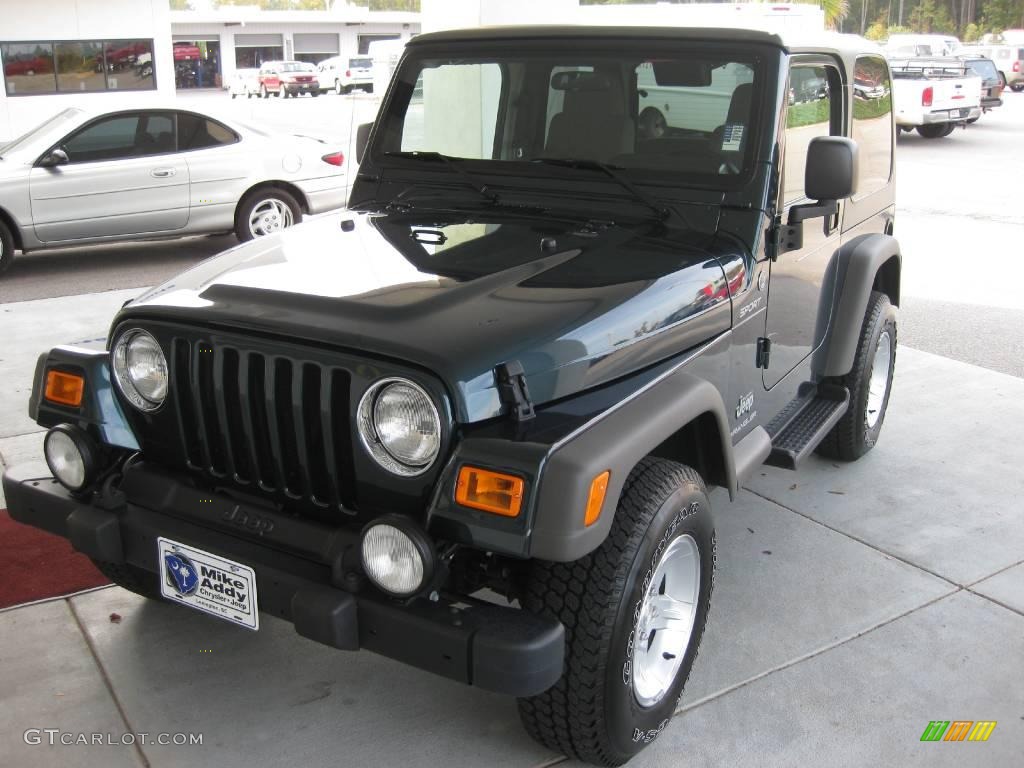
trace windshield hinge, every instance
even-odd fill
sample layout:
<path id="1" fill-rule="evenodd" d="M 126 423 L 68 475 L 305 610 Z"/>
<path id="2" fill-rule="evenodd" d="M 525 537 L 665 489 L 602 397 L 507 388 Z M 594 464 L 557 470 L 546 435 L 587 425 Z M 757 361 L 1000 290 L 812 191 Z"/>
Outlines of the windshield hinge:
<path id="1" fill-rule="evenodd" d="M 770 363 L 771 340 L 766 337 L 760 337 L 757 339 L 756 354 L 756 367 L 767 370 Z"/>
<path id="2" fill-rule="evenodd" d="M 781 254 L 802 248 L 803 244 L 803 230 L 801 224 L 791 225 L 783 224 L 781 216 L 775 216 L 771 226 L 766 233 L 766 245 L 767 255 L 772 261 L 776 261 Z"/>
<path id="3" fill-rule="evenodd" d="M 524 369 L 519 361 L 511 361 L 497 365 L 496 372 L 500 401 L 509 408 L 509 415 L 516 422 L 526 421 L 535 417 L 534 408 L 529 395 Z"/>

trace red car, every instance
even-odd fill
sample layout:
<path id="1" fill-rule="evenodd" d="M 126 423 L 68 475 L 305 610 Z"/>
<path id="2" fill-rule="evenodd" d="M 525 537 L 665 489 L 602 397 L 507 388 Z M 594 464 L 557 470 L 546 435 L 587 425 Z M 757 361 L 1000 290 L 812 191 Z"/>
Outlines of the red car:
<path id="1" fill-rule="evenodd" d="M 302 93 L 307 93 L 314 97 L 319 96 L 320 88 L 315 68 L 310 64 L 298 61 L 273 61 L 264 63 L 259 72 L 259 96 L 267 99 L 272 93 L 280 97 L 296 96 Z"/>

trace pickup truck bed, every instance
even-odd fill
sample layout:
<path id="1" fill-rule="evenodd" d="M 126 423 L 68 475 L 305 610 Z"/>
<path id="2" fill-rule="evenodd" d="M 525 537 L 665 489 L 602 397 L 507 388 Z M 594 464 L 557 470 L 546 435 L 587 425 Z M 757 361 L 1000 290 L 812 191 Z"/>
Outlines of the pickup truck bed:
<path id="1" fill-rule="evenodd" d="M 895 118 L 898 126 L 908 129 L 932 125 L 963 124 L 981 114 L 981 98 L 982 82 L 980 78 L 970 73 L 961 61 L 954 59 L 928 59 L 890 60 L 894 84 Z"/>

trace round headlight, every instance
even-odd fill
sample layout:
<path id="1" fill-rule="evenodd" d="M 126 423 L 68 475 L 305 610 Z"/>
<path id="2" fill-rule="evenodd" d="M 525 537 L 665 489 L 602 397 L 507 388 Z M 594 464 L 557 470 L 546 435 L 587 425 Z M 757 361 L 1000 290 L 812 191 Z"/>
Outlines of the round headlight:
<path id="1" fill-rule="evenodd" d="M 58 481 L 72 492 L 80 490 L 92 481 L 96 465 L 95 447 L 87 435 L 74 425 L 60 424 L 48 431 L 44 440 L 44 457 L 50 470 Z"/>
<path id="2" fill-rule="evenodd" d="M 359 404 L 357 422 L 361 439 L 368 452 L 382 466 L 395 474 L 412 476 L 422 473 L 433 463 L 439 453 L 441 440 L 441 426 L 438 412 L 431 399 L 421 387 L 405 379 L 392 378 L 379 381 L 365 393 Z"/>
<path id="3" fill-rule="evenodd" d="M 136 329 L 125 332 L 115 344 L 112 356 L 115 378 L 123 394 L 136 408 L 145 411 L 155 410 L 162 404 L 167 394 L 168 382 L 168 367 L 166 359 L 156 339 L 147 332 Z"/>
<path id="4" fill-rule="evenodd" d="M 416 528 L 401 521 L 392 519 L 393 524 L 389 522 L 375 522 L 366 527 L 362 535 L 361 550 L 363 570 L 374 584 L 388 593 L 402 597 L 410 596 L 420 590 L 430 577 L 433 566 L 432 552 L 425 535 Z"/>

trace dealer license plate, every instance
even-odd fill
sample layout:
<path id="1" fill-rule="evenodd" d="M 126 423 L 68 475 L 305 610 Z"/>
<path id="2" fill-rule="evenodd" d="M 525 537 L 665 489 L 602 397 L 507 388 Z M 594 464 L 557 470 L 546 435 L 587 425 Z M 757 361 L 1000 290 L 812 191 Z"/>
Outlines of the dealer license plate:
<path id="1" fill-rule="evenodd" d="M 253 630 L 258 630 L 259 624 L 256 579 L 252 568 L 207 552 L 160 537 L 158 543 L 161 593 L 164 597 Z"/>

